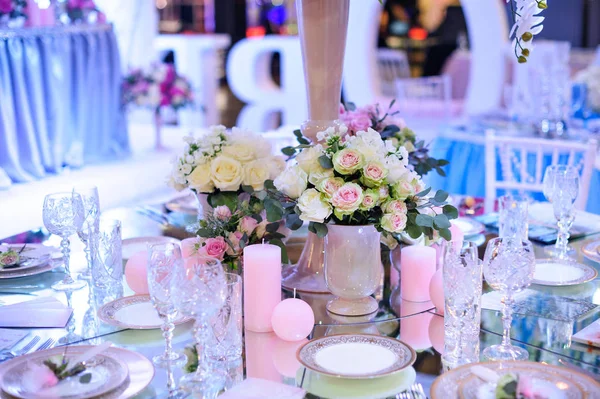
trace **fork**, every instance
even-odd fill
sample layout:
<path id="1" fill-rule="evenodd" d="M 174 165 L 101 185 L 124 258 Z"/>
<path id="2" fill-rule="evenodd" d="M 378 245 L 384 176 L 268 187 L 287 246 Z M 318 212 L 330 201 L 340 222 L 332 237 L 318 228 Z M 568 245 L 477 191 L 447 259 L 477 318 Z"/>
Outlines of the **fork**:
<path id="1" fill-rule="evenodd" d="M 54 339 L 50 338 L 43 343 L 35 350 L 36 352 L 39 351 L 51 348 L 54 345 L 55 341 Z"/>
<path id="2" fill-rule="evenodd" d="M 35 336 L 33 339 L 22 348 L 20 350 L 16 350 L 5 352 L 1 355 L 4 357 L 0 358 L 0 362 L 3 362 L 25 354 L 32 350 L 36 343 L 40 341 L 40 336 Z"/>

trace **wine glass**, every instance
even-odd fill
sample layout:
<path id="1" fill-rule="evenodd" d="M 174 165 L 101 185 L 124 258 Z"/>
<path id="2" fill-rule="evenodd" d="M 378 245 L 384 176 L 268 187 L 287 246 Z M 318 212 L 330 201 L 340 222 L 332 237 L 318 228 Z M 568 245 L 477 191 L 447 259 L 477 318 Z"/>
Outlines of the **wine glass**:
<path id="1" fill-rule="evenodd" d="M 156 244 L 148 246 L 148 287 L 152 303 L 163 323 L 161 327 L 166 343 L 165 353 L 153 357 L 153 361 L 156 366 L 163 368 L 171 367 L 169 365 L 183 365 L 187 360 L 185 355 L 172 351 L 172 342 L 174 326 L 173 322 L 178 314 L 178 311 L 173 302 L 173 291 L 178 288 L 171 284 L 178 266 L 182 264 L 182 258 L 180 249 L 178 245 L 173 243 L 168 243 L 164 244 Z"/>
<path id="2" fill-rule="evenodd" d="M 555 258 L 563 259 L 567 259 L 569 254 L 573 249 L 568 245 L 569 231 L 575 219 L 574 204 L 579 192 L 579 174 L 576 168 L 570 165 L 551 165 L 546 168 L 543 180 L 543 191 L 547 200 L 553 204 L 554 215 L 557 220 L 558 230 L 557 238 L 555 246 L 547 248 L 545 251 Z"/>
<path id="3" fill-rule="evenodd" d="M 99 209 L 99 198 L 97 186 L 92 185 L 81 185 L 73 187 L 73 193 L 76 193 L 80 195 L 82 199 L 84 208 L 84 221 L 82 227 L 77 232 L 80 239 L 84 244 L 84 250 L 87 263 L 87 267 L 84 272 L 80 273 L 79 277 L 80 279 L 89 280 L 92 278 L 91 271 L 92 266 L 91 245 L 90 241 L 96 233 L 98 227 L 100 210 Z"/>
<path id="4" fill-rule="evenodd" d="M 514 295 L 531 285 L 535 268 L 535 257 L 532 243 L 519 237 L 499 237 L 489 241 L 486 250 L 483 263 L 483 273 L 487 282 L 493 289 L 501 292 L 503 308 L 503 339 L 501 344 L 486 348 L 483 352 L 483 356 L 489 360 L 526 360 L 529 356 L 528 352 L 524 349 L 511 345 L 510 340 L 510 331 L 512 319 L 512 308 Z"/>
<path id="5" fill-rule="evenodd" d="M 84 281 L 74 281 L 70 274 L 69 264 L 70 260 L 70 244 L 69 237 L 81 229 L 84 219 L 84 206 L 80 195 L 72 192 L 61 192 L 46 195 L 44 199 L 43 210 L 43 221 L 45 226 L 51 234 L 55 234 L 61 237 L 61 246 L 65 271 L 66 274 L 63 280 L 52 285 L 53 290 L 62 291 L 77 290 L 82 288 L 86 285 Z"/>
<path id="6" fill-rule="evenodd" d="M 217 259 L 202 257 L 186 258 L 184 267 L 179 267 L 173 282 L 174 289 L 173 296 L 177 307 L 184 315 L 195 318 L 194 335 L 198 352 L 198 367 L 196 372 L 185 376 L 181 379 L 180 384 L 186 391 L 202 392 L 203 397 L 215 397 L 225 382 L 226 374 L 219 368 L 212 367 L 211 360 L 205 349 L 210 340 L 211 334 L 210 320 L 224 305 L 227 294 L 227 283 L 221 263 Z"/>

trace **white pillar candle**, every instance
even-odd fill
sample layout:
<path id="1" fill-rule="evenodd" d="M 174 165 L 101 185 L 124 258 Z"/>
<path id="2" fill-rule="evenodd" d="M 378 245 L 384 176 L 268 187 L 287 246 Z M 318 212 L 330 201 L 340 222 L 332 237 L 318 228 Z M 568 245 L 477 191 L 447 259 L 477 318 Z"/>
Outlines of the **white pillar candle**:
<path id="1" fill-rule="evenodd" d="M 244 321 L 246 329 L 255 332 L 272 332 L 271 319 L 274 308 L 281 302 L 281 276 L 282 268 L 280 247 L 269 244 L 256 244 L 245 247 L 243 253 L 244 306 Z"/>
<path id="2" fill-rule="evenodd" d="M 407 301 L 420 302 L 430 301 L 429 288 L 431 279 L 436 270 L 436 249 L 424 246 L 413 245 L 405 247 L 401 250 L 401 271 L 400 275 L 401 287 L 401 297 Z"/>

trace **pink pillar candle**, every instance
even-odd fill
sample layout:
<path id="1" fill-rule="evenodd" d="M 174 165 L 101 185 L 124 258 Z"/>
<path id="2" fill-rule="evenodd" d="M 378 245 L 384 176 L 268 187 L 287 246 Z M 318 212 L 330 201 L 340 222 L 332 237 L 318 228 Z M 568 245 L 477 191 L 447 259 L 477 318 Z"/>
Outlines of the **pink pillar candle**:
<path id="1" fill-rule="evenodd" d="M 281 249 L 277 246 L 269 244 L 257 244 L 244 247 L 243 254 L 244 267 L 243 272 L 244 296 L 244 317 L 246 329 L 255 332 L 268 332 L 273 331 L 271 321 L 272 315 L 275 308 L 281 301 L 281 275 L 282 271 L 281 256 Z"/>
<path id="2" fill-rule="evenodd" d="M 429 287 L 431 279 L 436 270 L 436 250 L 430 247 L 413 245 L 405 247 L 401 251 L 401 271 L 400 275 L 401 283 L 401 297 L 406 300 L 417 302 L 424 302 L 430 300 Z"/>

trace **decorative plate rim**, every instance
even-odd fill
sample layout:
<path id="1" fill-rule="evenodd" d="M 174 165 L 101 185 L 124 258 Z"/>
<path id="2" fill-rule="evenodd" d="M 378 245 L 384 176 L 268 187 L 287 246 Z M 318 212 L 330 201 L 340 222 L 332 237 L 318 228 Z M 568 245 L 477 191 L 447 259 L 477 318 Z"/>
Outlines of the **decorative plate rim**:
<path id="1" fill-rule="evenodd" d="M 377 378 L 393 374 L 412 366 L 416 360 L 416 352 L 412 347 L 403 341 L 395 338 L 373 334 L 363 334 L 344 333 L 340 334 L 329 335 L 311 340 L 307 342 L 297 349 L 296 354 L 297 360 L 305 367 L 317 373 L 337 378 L 354 379 L 368 379 Z M 376 373 L 349 375 L 344 375 L 332 372 L 320 367 L 316 367 L 304 361 L 301 357 L 301 353 L 307 346 L 312 345 L 320 341 L 338 338 L 341 337 L 362 337 L 386 341 L 390 341 L 397 345 L 403 345 L 410 353 L 410 359 L 400 367 L 392 365 Z"/>
<path id="2" fill-rule="evenodd" d="M 37 351 L 27 354 L 6 362 L 7 366 L 2 367 L 3 371 L 0 374 L 1 378 L 0 383 L 0 390 L 8 395 L 13 396 L 12 393 L 7 392 L 4 388 L 5 383 L 4 382 L 6 377 L 11 370 L 20 365 L 27 362 L 44 357 L 42 355 L 46 354 L 50 357 L 64 353 L 64 347 L 57 347 L 46 350 Z M 86 397 L 93 398 L 105 395 L 117 390 L 125 384 L 129 379 L 130 372 L 127 363 L 115 356 L 110 356 L 105 353 L 101 353 L 96 356 L 108 358 L 120 366 L 123 371 L 122 375 L 118 378 L 118 382 L 113 383 L 109 388 L 99 393 L 97 392 L 84 395 Z M 87 345 L 85 346 L 69 346 L 70 353 L 83 353 L 94 345 Z M 35 397 L 35 393 L 30 393 L 30 394 L 14 396 L 15 398 Z M 79 394 L 72 394 L 68 397 L 74 397 Z M 15 363 L 11 368 L 10 363 Z M 18 363 L 13 361 L 19 359 Z"/>
<path id="3" fill-rule="evenodd" d="M 484 224 L 470 217 L 461 216 L 456 219 L 458 221 L 463 221 L 469 224 L 474 227 L 472 232 L 463 232 L 465 237 L 471 237 L 480 234 L 485 231 L 486 228 Z"/>
<path id="4" fill-rule="evenodd" d="M 583 243 L 581 249 L 582 254 L 587 258 L 595 262 L 600 263 L 600 254 L 595 251 L 590 250 L 589 247 L 593 244 L 595 244 L 594 247 L 596 249 L 600 248 L 600 239 L 592 239 L 594 240 L 589 240 Z"/>
<path id="5" fill-rule="evenodd" d="M 442 380 L 448 378 L 454 374 L 476 365 L 480 365 L 484 366 L 491 363 L 498 363 L 523 365 L 525 367 L 528 365 L 538 365 L 561 371 L 566 371 L 573 375 L 575 375 L 585 381 L 592 386 L 596 386 L 600 385 L 592 378 L 576 370 L 568 368 L 538 362 L 515 360 L 511 360 L 509 361 L 495 361 L 471 363 L 459 366 L 440 375 L 434 380 L 430 388 L 430 394 L 432 399 L 436 399 L 435 394 L 438 386 Z M 438 396 L 439 399 L 443 399 Z"/>
<path id="6" fill-rule="evenodd" d="M 105 304 L 98 309 L 97 314 L 98 318 L 107 324 L 117 327 L 120 327 L 128 329 L 141 330 L 161 329 L 161 325 L 153 326 L 145 326 L 128 324 L 115 319 L 107 313 L 112 311 L 113 313 L 127 306 L 138 303 L 151 302 L 150 294 L 142 294 L 140 295 L 135 295 L 118 298 Z M 182 317 L 175 320 L 173 324 L 178 325 L 183 324 L 191 320 L 191 317 Z M 125 301 L 131 301 L 124 306 L 116 307 L 116 306 Z"/>
<path id="7" fill-rule="evenodd" d="M 581 278 L 577 280 L 573 280 L 565 282 L 553 282 L 542 280 L 532 279 L 532 284 L 547 286 L 561 287 L 564 286 L 573 286 L 583 284 L 592 281 L 598 277 L 598 271 L 594 267 L 581 263 L 574 261 L 567 263 L 567 265 L 572 265 L 581 269 L 585 269 L 584 274 Z M 555 259 L 549 258 L 541 258 L 536 260 L 536 267 L 538 263 L 552 262 L 558 263 Z M 589 274 L 585 272 L 591 271 L 591 275 L 587 277 L 585 276 Z"/>

